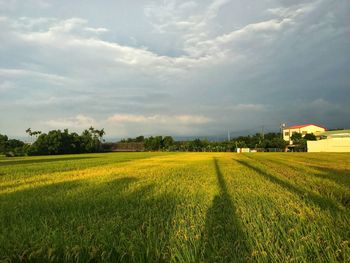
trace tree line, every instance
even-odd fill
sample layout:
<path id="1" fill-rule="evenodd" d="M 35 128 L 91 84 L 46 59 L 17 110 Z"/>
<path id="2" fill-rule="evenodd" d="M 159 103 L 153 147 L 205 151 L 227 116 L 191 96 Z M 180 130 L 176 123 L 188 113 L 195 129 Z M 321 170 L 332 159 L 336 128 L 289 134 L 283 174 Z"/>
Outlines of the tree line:
<path id="1" fill-rule="evenodd" d="M 32 139 L 32 143 L 27 144 L 22 141 L 15 139 L 10 139 L 5 135 L 0 135 L 0 154 L 6 154 L 7 156 L 42 155 L 76 154 L 81 153 L 92 153 L 112 150 L 103 144 L 104 129 L 99 130 L 92 127 L 85 130 L 80 134 L 74 132 L 70 133 L 68 129 L 60 130 L 52 130 L 47 133 L 43 133 L 40 131 L 32 131 L 30 128 L 25 131 Z M 176 141 L 172 136 L 151 136 L 149 137 L 139 136 L 135 138 L 122 139 L 120 143 L 130 144 L 135 143 L 142 144 L 145 151 L 177 151 L 200 152 L 233 152 L 240 148 L 246 148 L 257 149 L 263 151 L 269 151 L 274 150 L 284 151 L 289 142 L 284 141 L 280 133 L 268 133 L 264 135 L 258 133 L 254 135 L 240 136 L 229 141 L 214 142 L 206 139 L 197 139 L 186 141 Z M 301 134 L 295 133 L 292 138 L 297 151 L 306 151 L 307 145 L 306 140 L 317 140 L 313 134 L 307 134 L 303 138 Z"/>
<path id="2" fill-rule="evenodd" d="M 32 131 L 30 128 L 25 131 L 30 137 L 35 139 L 34 143 L 27 144 L 19 140 L 13 139 L 8 139 L 8 136 L 0 134 L 0 154 L 5 154 L 6 156 L 43 155 L 75 154 L 80 153 L 90 153 L 102 151 L 102 139 L 105 133 L 104 129 L 98 130 L 91 127 L 83 131 L 80 135 L 74 132 L 69 133 L 68 129 L 62 130 L 52 130 L 47 133 L 43 133 L 39 131 Z"/>
<path id="3" fill-rule="evenodd" d="M 170 136 L 153 136 L 146 138 L 144 136 L 140 136 L 133 138 L 124 139 L 119 142 L 123 143 L 143 143 L 146 151 L 179 151 L 202 152 L 221 152 L 236 151 L 237 148 L 244 148 L 261 149 L 267 151 L 270 149 L 277 149 L 284 150 L 287 144 L 282 138 L 280 133 L 269 133 L 263 136 L 258 133 L 254 135 L 242 136 L 234 138 L 229 141 L 215 142 L 204 139 L 196 139 L 188 141 L 176 141 Z"/>
<path id="4" fill-rule="evenodd" d="M 0 134 L 0 154 L 3 154 L 10 155 L 10 151 L 11 153 L 12 151 L 13 155 L 22 155 L 23 152 L 25 147 L 25 143 L 19 140 L 15 139 L 9 139 L 7 135 L 4 135 Z"/>

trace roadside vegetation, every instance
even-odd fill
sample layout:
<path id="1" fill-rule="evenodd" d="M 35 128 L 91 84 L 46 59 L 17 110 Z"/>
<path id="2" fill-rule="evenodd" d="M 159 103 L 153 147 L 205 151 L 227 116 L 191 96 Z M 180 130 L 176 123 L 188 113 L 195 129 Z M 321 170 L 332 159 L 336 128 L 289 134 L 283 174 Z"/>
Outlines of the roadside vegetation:
<path id="1" fill-rule="evenodd" d="M 27 143 L 14 139 L 10 139 L 5 135 L 0 135 L 0 154 L 4 154 L 9 157 L 22 156 L 53 155 L 91 153 L 113 151 L 114 143 L 104 143 L 103 137 L 105 133 L 104 129 L 98 130 L 91 127 L 83 131 L 80 135 L 74 132 L 70 133 L 68 129 L 62 130 L 51 130 L 47 134 L 40 131 L 32 131 L 30 128 L 25 131 L 31 138 L 32 143 Z M 197 139 L 186 141 L 176 141 L 170 136 L 151 136 L 149 137 L 139 136 L 135 138 L 122 139 L 118 145 L 125 145 L 129 150 L 142 151 L 190 152 L 234 152 L 238 148 L 247 148 L 258 149 L 262 151 L 284 151 L 286 144 L 279 133 L 268 133 L 263 136 L 260 134 L 242 136 L 226 141 L 213 142 L 206 139 Z M 300 145 L 306 146 L 306 141 L 299 136 Z"/>
<path id="2" fill-rule="evenodd" d="M 36 262 L 126 262 L 157 262 L 162 261 L 179 262 L 350 262 L 350 154 L 345 154 L 276 153 L 266 154 L 199 153 L 149 153 L 116 153 L 0 158 L 0 261 L 9 262 L 31 261 Z"/>

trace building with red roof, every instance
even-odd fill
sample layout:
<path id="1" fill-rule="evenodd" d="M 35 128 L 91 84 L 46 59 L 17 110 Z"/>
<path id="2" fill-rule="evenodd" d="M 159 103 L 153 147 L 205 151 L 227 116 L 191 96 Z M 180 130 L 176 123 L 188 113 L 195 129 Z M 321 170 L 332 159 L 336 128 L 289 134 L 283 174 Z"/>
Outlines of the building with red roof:
<path id="1" fill-rule="evenodd" d="M 290 145 L 294 144 L 293 143 L 291 139 L 292 135 L 296 133 L 300 133 L 302 136 L 303 137 L 307 134 L 313 134 L 316 136 L 320 136 L 320 134 L 326 131 L 326 128 L 318 125 L 312 124 L 304 124 L 302 125 L 296 125 L 285 127 L 283 129 L 283 138 L 284 140 L 289 142 Z"/>

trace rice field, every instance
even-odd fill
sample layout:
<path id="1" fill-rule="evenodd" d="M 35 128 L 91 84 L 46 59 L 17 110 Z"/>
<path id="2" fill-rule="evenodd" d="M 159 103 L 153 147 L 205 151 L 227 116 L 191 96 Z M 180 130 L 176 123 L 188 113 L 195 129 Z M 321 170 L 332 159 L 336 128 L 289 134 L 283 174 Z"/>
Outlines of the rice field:
<path id="1" fill-rule="evenodd" d="M 10 158 L 0 157 L 0 262 L 6 262 L 314 262 L 350 262 L 350 154 L 273 153 L 265 154 L 202 153 L 110 153 L 106 154 L 95 154 Z"/>

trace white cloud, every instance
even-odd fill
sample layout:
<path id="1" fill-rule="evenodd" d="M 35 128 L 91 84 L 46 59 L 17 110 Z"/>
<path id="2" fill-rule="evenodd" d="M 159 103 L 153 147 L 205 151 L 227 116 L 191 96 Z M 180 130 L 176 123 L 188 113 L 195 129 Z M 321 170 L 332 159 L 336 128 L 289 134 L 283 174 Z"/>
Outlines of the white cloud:
<path id="1" fill-rule="evenodd" d="M 182 73 L 188 70 L 222 64 L 233 61 L 239 62 L 242 55 L 242 49 L 235 51 L 237 44 L 248 42 L 262 43 L 267 39 L 266 34 L 277 37 L 274 32 L 282 30 L 285 26 L 292 25 L 294 17 L 285 17 L 277 19 L 272 19 L 256 23 L 252 23 L 226 34 L 213 37 L 206 25 L 215 18 L 219 10 L 230 1 L 224 0 L 217 0 L 205 8 L 202 13 L 185 18 L 181 12 L 175 8 L 179 5 L 174 1 L 168 1 L 161 7 L 152 5 L 145 9 L 148 16 L 154 16 L 157 20 L 154 26 L 168 31 L 172 26 L 183 41 L 183 50 L 188 54 L 175 57 L 160 55 L 143 47 L 132 47 L 105 40 L 100 37 L 100 33 L 107 33 L 109 29 L 102 27 L 94 27 L 88 26 L 88 21 L 77 17 L 63 20 L 44 18 L 22 18 L 22 23 L 11 21 L 17 30 L 15 34 L 19 40 L 26 42 L 31 45 L 38 45 L 46 49 L 51 49 L 62 52 L 72 54 L 72 59 L 76 59 L 80 62 L 86 54 L 86 59 L 94 57 L 103 61 L 104 65 L 108 63 L 117 67 L 124 65 L 141 70 L 147 74 L 173 75 L 175 73 Z M 36 30 L 32 25 L 45 24 L 45 29 Z"/>
<path id="2" fill-rule="evenodd" d="M 43 8 L 47 8 L 52 4 L 48 3 L 51 1 L 49 0 L 28 0 L 24 1 L 20 0 L 0 0 L 0 9 L 3 10 L 11 10 L 11 11 L 15 10 L 20 7 L 28 7 Z"/>
<path id="3" fill-rule="evenodd" d="M 198 4 L 194 1 L 190 1 L 180 4 L 178 8 L 183 9 L 192 9 L 198 6 Z"/>
<path id="4" fill-rule="evenodd" d="M 116 114 L 108 118 L 108 121 L 111 122 L 144 122 L 151 121 L 157 118 L 157 116 L 153 116 L 147 117 L 143 115 L 129 114 Z"/>
<path id="5" fill-rule="evenodd" d="M 267 107 L 266 105 L 258 104 L 239 104 L 233 107 L 234 110 L 243 111 L 255 112 L 256 111 L 264 111 L 268 108 Z"/>
<path id="6" fill-rule="evenodd" d="M 81 114 L 78 115 L 74 117 L 62 118 L 47 121 L 46 124 L 50 127 L 60 129 L 69 128 L 73 128 L 82 129 L 87 128 L 91 126 L 95 126 L 96 125 L 96 121 L 91 117 Z"/>
<path id="7" fill-rule="evenodd" d="M 160 115 L 162 114 L 154 115 L 148 115 L 128 114 L 116 114 L 108 118 L 108 122 L 113 123 L 160 123 L 167 124 L 165 123 L 172 124 L 204 124 L 208 123 L 212 121 L 210 118 L 204 116 L 194 115 Z"/>
<path id="8" fill-rule="evenodd" d="M 115 114 L 106 119 L 101 118 L 98 121 L 90 116 L 83 114 L 79 114 L 73 117 L 68 117 L 53 119 L 43 122 L 50 129 L 62 129 L 66 128 L 79 130 L 80 131 L 91 126 L 96 127 L 96 126 L 105 128 L 108 132 L 108 136 L 135 136 L 139 134 L 142 134 L 147 136 L 155 133 L 160 134 L 172 134 L 191 135 L 195 130 L 198 134 L 207 132 L 200 127 L 214 121 L 212 119 L 205 116 L 197 115 L 175 115 L 157 114 L 153 115 L 133 114 L 128 114 L 124 113 L 122 114 Z"/>
<path id="9" fill-rule="evenodd" d="M 215 18 L 217 15 L 219 10 L 225 5 L 231 1 L 229 0 L 214 0 L 208 8 L 204 17 L 206 20 Z"/>
<path id="10" fill-rule="evenodd" d="M 174 116 L 176 120 L 182 123 L 193 124 L 204 124 L 208 123 L 212 121 L 210 118 L 204 116 L 188 115 L 176 115 L 178 116 Z"/>
<path id="11" fill-rule="evenodd" d="M 108 29 L 104 28 L 94 28 L 88 27 L 84 29 L 87 31 L 92 32 L 99 34 L 100 33 L 105 33 L 109 31 Z"/>
<path id="12" fill-rule="evenodd" d="M 294 18 L 298 16 L 306 14 L 316 9 L 318 7 L 317 6 L 321 5 L 324 0 L 315 0 L 317 1 L 312 1 L 304 3 L 301 3 L 287 7 L 283 7 L 273 8 L 268 9 L 267 12 L 271 13 L 271 14 L 286 18 Z"/>
<path id="13" fill-rule="evenodd" d="M 16 24 L 17 31 L 13 32 L 15 36 L 23 45 L 27 45 L 41 47 L 46 56 L 53 54 L 62 53 L 61 57 L 70 56 L 70 63 L 81 63 L 82 60 L 90 60 L 101 61 L 101 66 L 113 67 L 128 66 L 137 70 L 152 75 L 156 72 L 160 77 L 167 74 L 182 73 L 192 68 L 206 67 L 222 62 L 222 53 L 207 52 L 198 57 L 192 55 L 175 57 L 160 55 L 143 47 L 136 48 L 136 47 L 125 46 L 118 43 L 104 40 L 99 37 L 99 33 L 104 33 L 109 31 L 105 28 L 94 28 L 87 26 L 87 21 L 79 18 L 73 18 L 61 21 L 46 19 L 35 19 L 31 23 L 29 17 L 24 20 L 30 24 L 36 24 L 38 20 L 46 24 L 46 30 L 36 30 L 29 26 L 21 26 L 16 21 L 12 21 L 12 24 Z M 191 22 L 183 21 L 179 21 L 177 26 L 184 27 L 189 26 Z"/>
<path id="14" fill-rule="evenodd" d="M 0 83 L 0 92 L 5 92 L 15 89 L 16 87 L 15 83 L 8 81 L 2 81 L 4 82 Z"/>
<path id="15" fill-rule="evenodd" d="M 48 73 L 38 72 L 30 70 L 22 69 L 4 68 L 0 68 L 0 76 L 12 76 L 16 78 L 29 76 L 33 77 L 38 78 L 49 80 L 53 82 L 64 83 L 68 80 L 67 78 L 56 74 L 52 74 Z"/>

